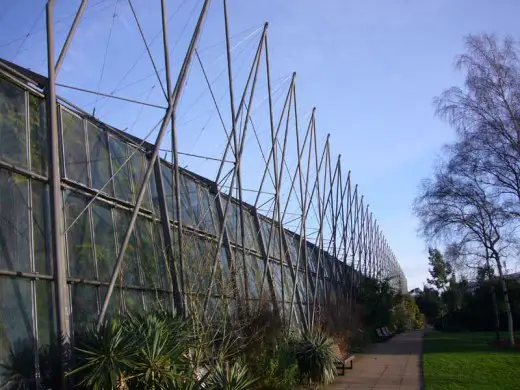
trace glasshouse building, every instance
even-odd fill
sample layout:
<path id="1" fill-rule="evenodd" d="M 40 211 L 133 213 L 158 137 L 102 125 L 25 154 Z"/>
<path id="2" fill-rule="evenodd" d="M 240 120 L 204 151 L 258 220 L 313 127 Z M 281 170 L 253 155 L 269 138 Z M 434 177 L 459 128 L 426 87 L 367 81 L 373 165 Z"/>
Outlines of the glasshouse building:
<path id="1" fill-rule="evenodd" d="M 58 98 L 59 167 L 52 166 L 45 94 L 46 78 L 6 61 L 0 61 L 0 361 L 5 359 L 13 345 L 22 340 L 34 338 L 37 344 L 48 344 L 59 331 L 72 335 L 79 326 L 96 321 L 107 298 L 106 316 L 129 311 L 161 309 L 191 311 L 196 305 L 214 316 L 231 315 L 258 302 L 266 303 L 290 326 L 305 327 L 317 320 L 320 310 L 340 311 L 351 306 L 362 278 L 389 279 L 395 289 L 406 290 L 406 280 L 393 254 L 348 182 L 348 194 L 341 207 L 342 222 L 335 225 L 334 244 L 322 247 L 316 242 L 288 229 L 248 204 L 221 192 L 215 182 L 180 168 L 180 197 L 176 197 L 174 165 L 163 160 L 155 164 L 134 224 L 132 212 L 144 179 L 153 145 L 101 122 L 63 99 Z M 130 225 L 128 244 L 119 269 L 116 262 Z M 58 179 L 61 196 L 53 198 L 51 186 Z M 54 258 L 62 250 L 65 265 Z M 60 214 L 63 221 L 53 221 Z"/>

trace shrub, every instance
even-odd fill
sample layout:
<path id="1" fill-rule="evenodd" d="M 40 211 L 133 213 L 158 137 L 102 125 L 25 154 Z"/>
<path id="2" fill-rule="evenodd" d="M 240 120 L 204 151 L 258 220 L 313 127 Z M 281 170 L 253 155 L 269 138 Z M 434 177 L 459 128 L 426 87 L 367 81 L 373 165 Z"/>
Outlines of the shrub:
<path id="1" fill-rule="evenodd" d="M 304 333 L 301 339 L 294 341 L 295 345 L 295 352 L 301 379 L 305 382 L 311 384 L 326 384 L 332 382 L 336 374 L 335 359 L 333 345 L 333 341 L 322 333 L 318 332 Z"/>
<path id="2" fill-rule="evenodd" d="M 261 390 L 282 390 L 294 388 L 298 382 L 299 378 L 299 372 L 294 345 L 282 340 L 270 351 L 264 351 L 263 355 L 259 358 L 254 367 L 255 373 L 260 379 L 258 385 Z"/>

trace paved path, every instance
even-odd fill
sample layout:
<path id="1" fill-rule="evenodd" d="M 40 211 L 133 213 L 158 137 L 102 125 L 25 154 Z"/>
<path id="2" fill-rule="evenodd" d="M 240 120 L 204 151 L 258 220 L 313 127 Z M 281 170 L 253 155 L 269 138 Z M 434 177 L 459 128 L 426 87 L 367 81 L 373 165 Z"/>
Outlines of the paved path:
<path id="1" fill-rule="evenodd" d="M 340 376 L 324 390 L 367 389 L 386 390 L 384 389 L 421 390 L 421 360 L 423 331 L 412 331 L 395 336 L 386 342 L 374 344 L 364 353 L 355 357 L 353 370 L 346 370 L 345 376 Z"/>

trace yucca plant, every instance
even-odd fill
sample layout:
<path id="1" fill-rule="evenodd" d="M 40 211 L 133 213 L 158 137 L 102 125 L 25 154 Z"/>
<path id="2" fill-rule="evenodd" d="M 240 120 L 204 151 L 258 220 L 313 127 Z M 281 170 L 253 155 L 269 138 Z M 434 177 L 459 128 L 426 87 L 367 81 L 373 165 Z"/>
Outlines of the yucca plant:
<path id="1" fill-rule="evenodd" d="M 130 335 L 126 330 L 123 321 L 115 318 L 101 325 L 99 330 L 93 325 L 85 329 L 76 339 L 76 368 L 69 373 L 75 378 L 78 385 L 88 389 L 99 390 L 114 389 L 123 390 L 128 388 L 128 382 L 131 378 L 132 360 L 139 338 Z"/>
<path id="2" fill-rule="evenodd" d="M 296 358 L 298 363 L 299 370 L 302 380 L 310 384 L 324 384 L 331 383 L 336 375 L 335 358 L 333 346 L 333 341 L 325 335 L 319 332 L 310 332 L 302 335 L 301 339 L 294 341 Z"/>
<path id="3" fill-rule="evenodd" d="M 216 390 L 245 390 L 252 389 L 257 380 L 252 377 L 247 366 L 235 361 L 234 365 L 227 362 L 217 362 L 210 370 L 210 375 L 208 376 L 207 383 L 209 389 Z"/>
<path id="4" fill-rule="evenodd" d="M 194 338 L 188 321 L 180 317 L 175 317 L 168 313 L 147 313 L 134 316 L 129 316 L 126 320 L 126 331 L 140 340 L 133 356 L 131 369 L 134 374 L 132 380 L 132 388 L 138 389 L 170 389 L 175 381 L 179 382 L 190 376 L 186 375 L 190 370 L 188 355 L 189 348 L 193 343 Z"/>
<path id="5" fill-rule="evenodd" d="M 191 370 L 188 353 L 193 337 L 189 321 L 164 312 L 155 312 L 124 316 L 105 323 L 100 329 L 90 328 L 81 335 L 77 343 L 77 368 L 71 372 L 79 385 L 89 389 L 98 389 L 167 390 L 179 388 L 180 384 L 195 382 L 190 375 Z"/>

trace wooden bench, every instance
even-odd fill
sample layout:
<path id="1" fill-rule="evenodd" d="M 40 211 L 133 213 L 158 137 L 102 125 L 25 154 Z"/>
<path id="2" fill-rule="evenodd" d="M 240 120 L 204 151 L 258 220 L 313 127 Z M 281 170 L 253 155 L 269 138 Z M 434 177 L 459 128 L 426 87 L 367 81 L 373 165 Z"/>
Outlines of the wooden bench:
<path id="1" fill-rule="evenodd" d="M 335 356 L 335 365 L 337 372 L 338 375 L 344 376 L 345 374 L 345 370 L 348 369 L 352 369 L 353 367 L 353 361 L 355 356 L 351 353 L 342 354 L 340 350 L 338 345 L 335 344 L 333 347 L 333 351 Z M 348 367 L 347 366 L 348 363 L 350 363 Z"/>
<path id="2" fill-rule="evenodd" d="M 376 328 L 376 334 L 379 340 L 377 341 L 387 341 L 391 336 L 386 335 L 382 329 L 383 328 Z"/>

